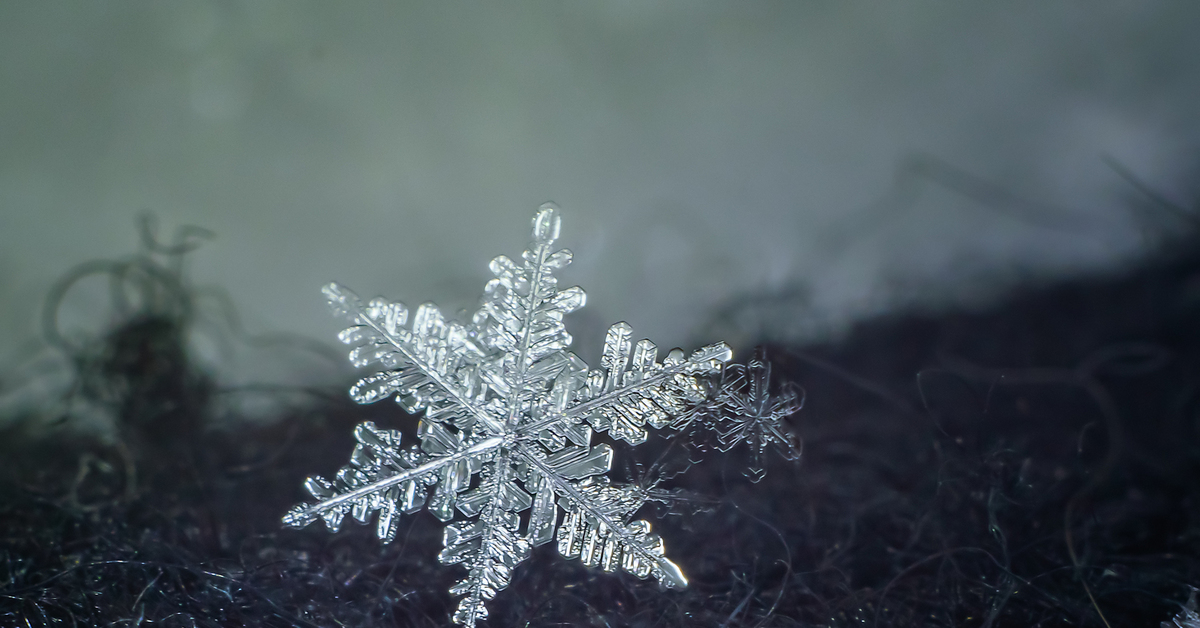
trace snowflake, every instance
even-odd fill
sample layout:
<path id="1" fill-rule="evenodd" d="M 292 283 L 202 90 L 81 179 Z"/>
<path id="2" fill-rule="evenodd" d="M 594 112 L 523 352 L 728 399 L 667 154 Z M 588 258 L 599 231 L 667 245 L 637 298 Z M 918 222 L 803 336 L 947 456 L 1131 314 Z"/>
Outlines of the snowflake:
<path id="1" fill-rule="evenodd" d="M 608 329 L 599 369 L 592 369 L 567 349 L 572 340 L 563 325 L 563 316 L 584 306 L 585 294 L 578 286 L 559 290 L 554 273 L 570 263 L 571 252 L 553 248 L 561 223 L 555 207 L 546 204 L 533 218 L 533 242 L 519 263 L 504 256 L 494 258 L 480 309 L 465 324 L 446 319 L 432 303 L 419 306 L 410 318 L 405 305 L 377 298 L 363 304 L 351 291 L 332 283 L 323 290 L 334 311 L 352 322 L 338 337 L 353 348 L 349 358 L 358 368 L 377 362 L 385 369 L 359 380 L 349 391 L 356 403 L 372 403 L 392 396 L 409 413 L 424 412 L 418 426 L 418 444 L 403 449 L 399 432 L 364 423 L 355 428 L 356 449 L 333 481 L 311 476 L 304 485 L 317 501 L 296 506 L 283 518 L 287 526 L 302 527 L 320 519 L 335 532 L 347 514 L 364 524 L 377 511 L 376 533 L 385 543 L 395 539 L 399 515 L 425 509 L 447 524 L 439 562 L 463 565 L 468 572 L 450 591 L 462 597 L 452 620 L 470 627 L 488 614 L 485 604 L 509 583 L 514 567 L 529 557 L 532 548 L 555 540 L 561 555 L 610 572 L 620 569 L 674 589 L 688 584 L 679 567 L 666 558 L 662 541 L 644 520 L 629 521 L 648 498 L 643 487 L 611 483 L 612 446 L 592 439 L 597 430 L 636 446 L 646 440 L 648 427 L 661 429 L 705 398 L 709 378 L 720 373 L 732 352 L 721 342 L 686 355 L 675 348 L 659 363 L 657 347 L 648 340 L 631 341 L 631 328 L 623 321 Z"/>
<path id="2" fill-rule="evenodd" d="M 744 473 L 749 480 L 756 483 L 765 476 L 765 455 L 768 447 L 774 447 L 787 460 L 799 459 L 801 451 L 796 437 L 784 420 L 802 409 L 805 397 L 803 389 L 791 382 L 785 382 L 777 395 L 770 394 L 771 367 L 761 346 L 747 365 L 734 364 L 727 367 L 719 389 L 710 405 L 717 416 L 717 448 L 725 453 L 743 442 L 749 450 L 750 462 Z"/>

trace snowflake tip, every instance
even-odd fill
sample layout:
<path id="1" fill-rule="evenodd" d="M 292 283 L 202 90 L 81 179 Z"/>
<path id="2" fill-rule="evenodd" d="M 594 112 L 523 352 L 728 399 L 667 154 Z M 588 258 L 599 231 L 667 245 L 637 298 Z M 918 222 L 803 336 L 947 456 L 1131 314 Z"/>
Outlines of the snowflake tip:
<path id="1" fill-rule="evenodd" d="M 533 239 L 540 244 L 550 244 L 559 238 L 561 223 L 559 208 L 553 203 L 544 203 L 533 218 Z"/>
<path id="2" fill-rule="evenodd" d="M 309 507 L 305 503 L 294 507 L 287 512 L 282 520 L 285 526 L 293 528 L 302 528 L 316 521 L 318 517 L 312 513 Z"/>

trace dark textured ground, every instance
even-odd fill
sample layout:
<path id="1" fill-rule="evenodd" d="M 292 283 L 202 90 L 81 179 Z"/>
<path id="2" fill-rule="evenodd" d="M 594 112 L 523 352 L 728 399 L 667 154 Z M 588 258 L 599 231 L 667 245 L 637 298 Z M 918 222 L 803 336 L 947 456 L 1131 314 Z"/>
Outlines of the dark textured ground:
<path id="1" fill-rule="evenodd" d="M 651 518 L 692 583 L 684 592 L 666 592 L 626 575 L 595 573 L 540 547 L 492 604 L 490 626 L 1104 626 L 1149 626 L 1177 615 L 1200 571 L 1200 246 L 1179 244 L 1129 273 L 1029 289 L 987 311 L 866 321 L 838 345 L 770 348 L 776 376 L 797 381 L 808 390 L 808 405 L 794 420 L 805 446 L 799 464 L 776 459 L 759 485 L 741 479 L 738 458 L 714 454 L 666 485 L 691 489 L 696 497 L 661 519 Z M 392 403 L 356 408 L 335 387 L 269 429 L 212 430 L 213 401 L 222 394 L 188 364 L 178 342 L 187 307 L 131 319 L 108 338 L 76 356 L 82 375 L 76 393 L 103 400 L 123 417 L 120 446 L 67 438 L 64 431 L 15 429 L 0 436 L 0 626 L 442 626 L 455 603 L 446 592 L 459 570 L 436 564 L 442 527 L 426 513 L 404 519 L 397 542 L 382 548 L 367 528 L 282 530 L 278 518 L 299 499 L 304 476 L 334 472 L 349 457 L 352 425 L 367 418 L 385 426 L 413 427 Z"/>

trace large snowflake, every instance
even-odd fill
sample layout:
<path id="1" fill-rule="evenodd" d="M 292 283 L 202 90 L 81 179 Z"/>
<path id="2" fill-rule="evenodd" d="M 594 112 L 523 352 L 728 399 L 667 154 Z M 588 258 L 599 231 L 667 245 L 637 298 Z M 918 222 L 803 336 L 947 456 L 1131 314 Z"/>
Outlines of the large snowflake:
<path id="1" fill-rule="evenodd" d="M 631 328 L 623 321 L 608 329 L 599 369 L 592 369 L 567 349 L 572 339 L 563 326 L 563 316 L 584 306 L 585 294 L 578 286 L 559 290 L 554 273 L 570 263 L 571 252 L 554 248 L 561 224 L 556 208 L 546 204 L 533 217 L 533 241 L 519 263 L 500 255 L 489 264 L 495 277 L 486 284 L 481 308 L 465 324 L 446 319 L 433 304 L 421 304 L 411 316 L 404 305 L 378 298 L 364 304 L 351 291 L 332 283 L 323 290 L 334 311 L 352 322 L 338 337 L 353 347 L 349 359 L 359 368 L 377 362 L 384 369 L 360 380 L 350 391 L 355 402 L 370 403 L 393 396 L 410 413 L 422 412 L 416 445 L 401 447 L 400 433 L 363 422 L 354 432 L 359 445 L 333 481 L 311 476 L 304 485 L 317 501 L 292 508 L 283 523 L 300 528 L 320 519 L 335 532 L 347 514 L 364 524 L 377 511 L 376 535 L 386 543 L 396 536 L 398 516 L 425 508 L 447 524 L 439 562 L 463 565 L 468 572 L 450 591 L 462 598 L 452 619 L 469 627 L 487 616 L 486 602 L 509 583 L 513 568 L 528 557 L 533 547 L 556 540 L 560 554 L 609 571 L 621 569 L 642 578 L 653 577 L 668 588 L 688 584 L 679 567 L 666 558 L 662 540 L 645 520 L 630 520 L 648 497 L 642 488 L 608 480 L 614 449 L 604 442 L 593 442 L 596 430 L 636 446 L 647 439 L 647 427 L 664 428 L 704 397 L 709 377 L 719 374 L 731 351 L 725 344 L 713 344 L 688 355 L 674 348 L 660 363 L 656 346 L 648 340 L 631 341 Z"/>

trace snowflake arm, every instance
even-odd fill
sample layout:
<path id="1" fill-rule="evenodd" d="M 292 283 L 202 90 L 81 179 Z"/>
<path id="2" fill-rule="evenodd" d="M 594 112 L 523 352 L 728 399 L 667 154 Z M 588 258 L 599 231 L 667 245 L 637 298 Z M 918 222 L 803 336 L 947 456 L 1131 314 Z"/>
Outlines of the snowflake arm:
<path id="1" fill-rule="evenodd" d="M 630 341 L 632 330 L 628 324 L 620 321 L 608 330 L 602 360 L 603 370 L 590 371 L 580 396 L 581 401 L 563 412 L 564 416 L 571 419 L 584 418 L 595 428 L 635 445 L 644 442 L 647 436 L 645 425 L 660 429 L 669 425 L 672 418 L 705 398 L 704 378 L 720 374 L 723 364 L 731 358 L 731 350 L 722 342 L 698 349 L 685 359 L 683 350 L 673 349 L 662 363 L 657 362 L 657 347 L 649 340 L 641 340 L 634 346 Z"/>
<path id="2" fill-rule="evenodd" d="M 650 523 L 641 520 L 626 524 L 625 520 L 644 504 L 646 497 L 633 487 L 619 487 L 606 492 L 594 487 L 607 488 L 607 481 L 601 484 L 590 478 L 579 484 L 568 482 L 539 461 L 535 456 L 529 456 L 530 462 L 535 465 L 555 493 L 561 495 L 560 504 L 568 514 L 563 526 L 559 528 L 559 552 L 567 558 L 579 557 L 588 566 L 600 566 L 606 571 L 615 571 L 618 566 L 640 578 L 652 576 L 667 588 L 684 588 L 688 583 L 679 567 L 665 557 L 663 544 L 657 535 L 650 534 Z"/>
<path id="3" fill-rule="evenodd" d="M 519 512 L 530 507 L 532 500 L 529 494 L 516 485 L 510 468 L 512 452 L 506 451 L 483 479 L 479 487 L 465 494 L 458 507 L 467 516 L 479 515 L 474 519 L 453 523 L 444 528 L 444 548 L 437 558 L 444 564 L 464 563 L 468 570 L 467 575 L 450 589 L 452 594 L 464 596 L 452 618 L 456 623 L 473 626 L 476 620 L 487 617 L 486 601 L 491 599 L 509 583 L 512 570 L 529 556 L 531 544 L 519 534 Z"/>
<path id="4" fill-rule="evenodd" d="M 351 388 L 350 395 L 357 403 L 371 403 L 396 394 L 397 401 L 410 413 L 426 410 L 426 416 L 438 416 L 445 412 L 453 413 L 450 419 L 474 418 L 484 424 L 491 433 L 502 432 L 502 424 L 479 401 L 478 368 L 469 360 L 482 358 L 484 352 L 459 323 L 445 321 L 435 305 L 427 303 L 418 307 L 410 329 L 404 329 L 409 310 L 401 303 L 375 298 L 365 307 L 354 293 L 336 283 L 330 283 L 322 289 L 331 308 L 338 315 L 349 319 L 352 324 L 337 336 L 344 343 L 355 347 L 350 353 L 350 362 L 360 368 L 376 362 L 389 369 L 363 378 Z"/>
<path id="5" fill-rule="evenodd" d="M 435 497 L 447 491 L 441 486 L 454 486 L 469 478 L 472 464 L 500 447 L 504 439 L 492 436 L 471 445 L 464 445 L 449 453 L 428 459 L 415 448 L 399 451 L 400 433 L 392 430 L 379 430 L 371 421 L 356 426 L 355 435 L 358 442 L 350 465 L 340 470 L 334 483 L 315 475 L 307 479 L 304 486 L 318 502 L 314 504 L 302 504 L 292 508 L 282 520 L 286 526 L 300 528 L 322 518 L 332 532 L 338 530 L 346 513 L 353 512 L 356 519 L 365 524 L 370 512 L 379 511 L 377 536 L 386 543 L 394 541 L 398 512 L 413 513 L 426 503 L 426 485 L 436 484 Z M 441 508 L 433 513 L 445 521 Z"/>

